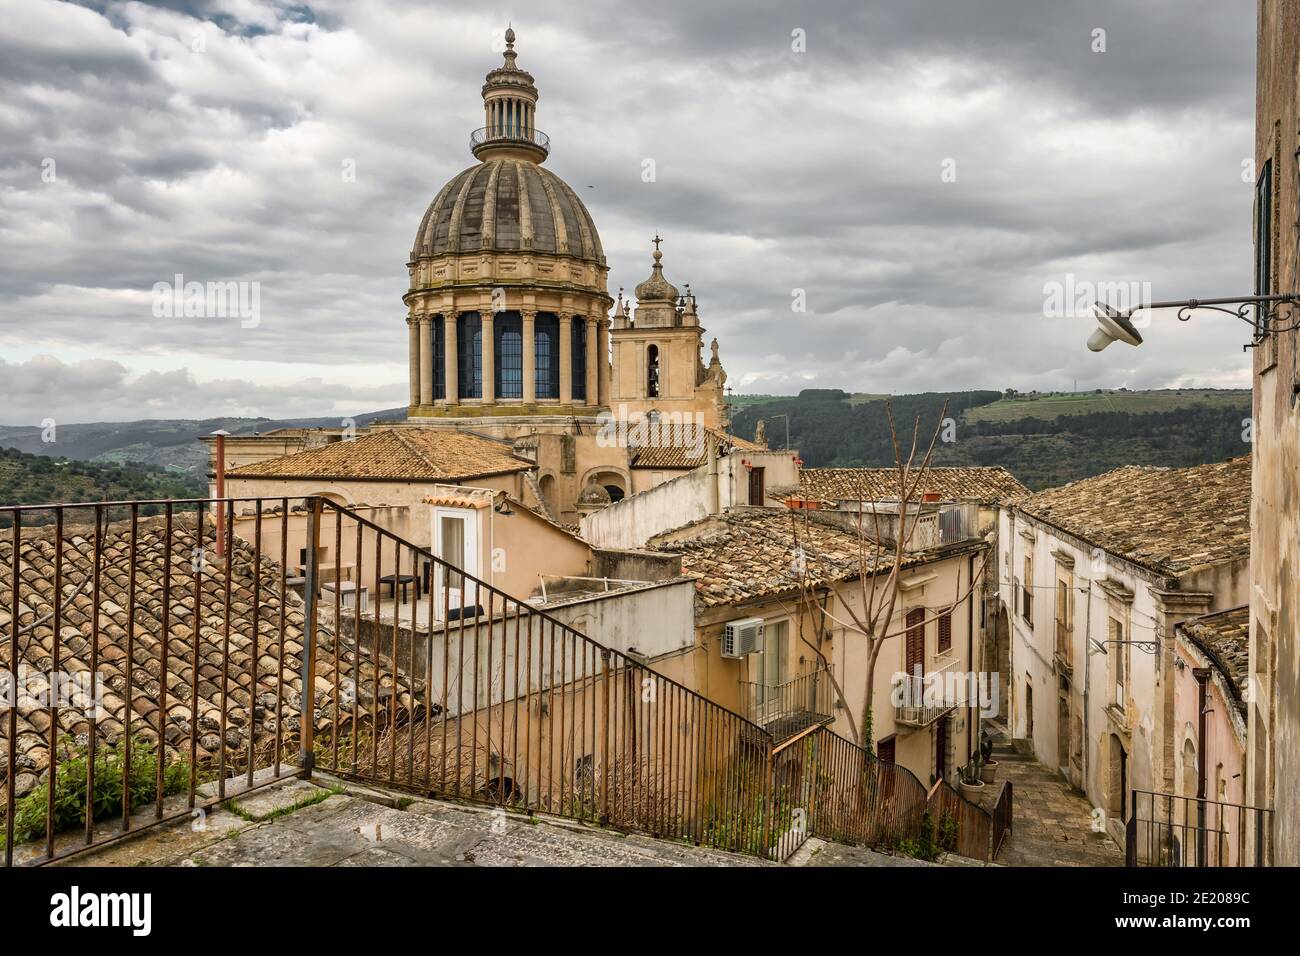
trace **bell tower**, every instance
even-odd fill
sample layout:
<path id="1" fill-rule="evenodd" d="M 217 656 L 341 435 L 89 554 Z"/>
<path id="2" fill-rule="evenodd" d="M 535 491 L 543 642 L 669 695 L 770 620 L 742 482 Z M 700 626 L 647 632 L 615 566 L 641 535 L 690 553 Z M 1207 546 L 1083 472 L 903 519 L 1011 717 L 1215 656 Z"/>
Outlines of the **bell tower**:
<path id="1" fill-rule="evenodd" d="M 706 367 L 701 356 L 705 330 L 700 324 L 695 295 L 687 284 L 684 294 L 664 277 L 662 237 L 654 236 L 651 275 L 635 287 L 635 305 L 619 293 L 610 333 L 613 345 L 613 375 L 610 406 L 617 414 L 622 406 L 629 413 L 687 416 L 709 428 L 723 428 L 725 416 L 724 391 L 726 376 L 718 357 L 716 340 L 712 343 L 710 363 Z"/>

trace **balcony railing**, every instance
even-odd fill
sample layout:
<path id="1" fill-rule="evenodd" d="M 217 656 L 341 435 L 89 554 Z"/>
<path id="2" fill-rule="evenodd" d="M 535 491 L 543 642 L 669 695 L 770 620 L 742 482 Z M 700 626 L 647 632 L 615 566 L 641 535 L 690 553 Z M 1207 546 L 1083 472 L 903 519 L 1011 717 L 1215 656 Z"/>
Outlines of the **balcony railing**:
<path id="1" fill-rule="evenodd" d="M 954 669 L 958 661 L 953 659 L 921 675 L 911 675 L 896 678 L 893 690 L 895 697 L 895 721 L 899 725 L 916 729 L 927 727 L 952 710 L 963 705 L 966 699 L 965 683 Z"/>
<path id="2" fill-rule="evenodd" d="M 1135 790 L 1131 792 L 1129 816 L 1126 825 L 1126 862 L 1128 866 L 1167 867 L 1234 867 L 1271 865 L 1272 854 L 1270 810 L 1262 808 L 1163 793 Z"/>
<path id="3" fill-rule="evenodd" d="M 779 742 L 812 726 L 831 722 L 834 699 L 832 686 L 826 667 L 820 666 L 814 670 L 776 685 L 742 681 L 742 689 L 745 695 L 748 719 L 761 726 Z"/>
<path id="4" fill-rule="evenodd" d="M 514 129 L 490 127 L 485 127 L 472 131 L 470 139 L 471 150 L 477 155 L 477 150 L 490 145 L 512 145 L 540 150 L 544 157 L 549 154 L 549 136 L 540 130 L 532 129 Z"/>

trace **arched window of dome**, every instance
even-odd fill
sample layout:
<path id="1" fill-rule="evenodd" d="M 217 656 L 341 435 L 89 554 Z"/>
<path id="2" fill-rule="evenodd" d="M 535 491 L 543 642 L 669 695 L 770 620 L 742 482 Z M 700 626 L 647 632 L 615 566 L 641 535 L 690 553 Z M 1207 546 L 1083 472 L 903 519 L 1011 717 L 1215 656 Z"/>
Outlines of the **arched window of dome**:
<path id="1" fill-rule="evenodd" d="M 481 318 L 478 312 L 465 312 L 458 317 L 458 345 L 459 395 L 463 398 L 482 398 L 482 336 Z"/>
<path id="2" fill-rule="evenodd" d="M 445 385 L 445 316 L 434 316 L 431 322 L 433 358 L 432 362 L 433 374 L 433 398 L 438 401 L 446 398 Z"/>
<path id="3" fill-rule="evenodd" d="M 494 328 L 496 338 L 495 349 L 496 373 L 496 398 L 519 399 L 523 397 L 523 341 L 521 316 L 517 311 L 502 312 L 496 316 Z"/>
<path id="4" fill-rule="evenodd" d="M 536 398 L 554 399 L 559 397 L 559 325 L 557 316 L 550 313 L 539 313 L 536 318 L 535 337 Z"/>
<path id="5" fill-rule="evenodd" d="M 583 316 L 574 316 L 571 332 L 571 394 L 573 399 L 579 401 L 586 401 L 587 396 L 586 391 L 586 323 Z"/>
<path id="6" fill-rule="evenodd" d="M 646 396 L 652 398 L 659 397 L 660 375 L 660 366 L 659 349 L 657 345 L 651 344 L 647 349 Z"/>

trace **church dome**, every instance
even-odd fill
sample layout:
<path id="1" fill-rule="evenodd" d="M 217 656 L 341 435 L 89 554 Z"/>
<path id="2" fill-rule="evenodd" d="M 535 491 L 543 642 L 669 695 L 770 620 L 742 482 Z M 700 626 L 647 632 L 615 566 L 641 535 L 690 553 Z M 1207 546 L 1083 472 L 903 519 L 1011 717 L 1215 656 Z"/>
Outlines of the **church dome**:
<path id="1" fill-rule="evenodd" d="M 494 157 L 460 172 L 438 192 L 421 221 L 412 250 L 412 259 L 477 251 L 536 252 L 563 255 L 604 263 L 603 251 L 593 219 L 572 188 L 556 175 L 526 158 Z"/>
<path id="2" fill-rule="evenodd" d="M 635 294 L 639 302 L 666 302 L 675 303 L 679 296 L 679 290 L 664 277 L 662 266 L 662 253 L 658 248 L 659 239 L 656 235 L 656 248 L 653 256 L 652 275 L 635 287 Z"/>

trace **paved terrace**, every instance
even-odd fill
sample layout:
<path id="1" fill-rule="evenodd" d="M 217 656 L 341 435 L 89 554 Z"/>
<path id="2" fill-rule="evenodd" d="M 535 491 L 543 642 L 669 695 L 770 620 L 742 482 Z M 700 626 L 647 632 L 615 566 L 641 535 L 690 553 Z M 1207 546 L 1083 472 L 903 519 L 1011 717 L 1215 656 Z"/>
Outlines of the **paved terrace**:
<path id="1" fill-rule="evenodd" d="M 484 807 L 413 797 L 402 793 L 360 786 L 317 773 L 312 782 L 294 778 L 230 801 L 225 806 L 191 821 L 150 830 L 130 839 L 56 863 L 65 866 L 404 866 L 470 866 L 771 867 L 780 865 L 748 856 L 589 826 L 559 818 L 527 816 Z M 828 844 L 814 837 L 787 863 L 792 866 L 894 867 L 935 865 L 861 848 Z M 954 866 L 971 861 L 951 860 Z M 60 839 L 79 839 L 75 833 Z"/>

